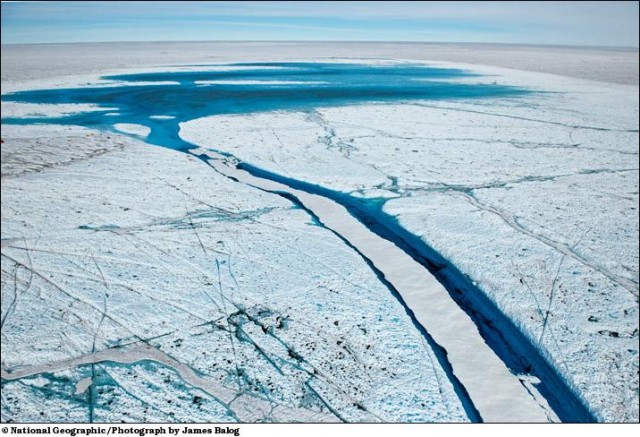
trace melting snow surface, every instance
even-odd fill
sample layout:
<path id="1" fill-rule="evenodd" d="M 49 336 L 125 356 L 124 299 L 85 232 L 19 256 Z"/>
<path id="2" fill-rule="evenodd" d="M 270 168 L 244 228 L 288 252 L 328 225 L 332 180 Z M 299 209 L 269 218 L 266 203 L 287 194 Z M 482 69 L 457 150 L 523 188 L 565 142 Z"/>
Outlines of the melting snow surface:
<path id="1" fill-rule="evenodd" d="M 390 104 L 310 108 L 176 120 L 161 108 L 147 118 L 161 127 L 180 121 L 180 138 L 202 148 L 190 154 L 149 146 L 134 138 L 154 133 L 147 125 L 124 122 L 127 114 L 102 106 L 57 106 L 4 102 L 10 117 L 65 117 L 105 110 L 121 134 L 72 126 L 2 124 L 2 421 L 279 421 L 454 422 L 475 419 L 473 408 L 493 421 L 500 401 L 514 408 L 513 420 L 558 420 L 540 386 L 556 376 L 598 421 L 638 421 L 638 86 L 603 84 L 548 75 L 478 67 L 473 71 L 497 76 L 502 84 L 545 92 L 482 99 L 422 100 Z M 419 294 L 420 284 L 434 280 L 424 269 L 388 274 L 405 251 L 385 260 L 384 238 L 364 244 L 330 208 L 362 206 L 405 236 L 421 256 L 435 250 L 439 280 L 459 281 L 494 310 L 478 309 L 480 315 L 497 314 L 496 324 L 509 343 L 521 338 L 539 358 L 534 376 L 505 359 L 509 350 L 492 356 L 470 320 L 449 298 L 441 284 L 433 282 L 443 300 Z M 457 310 L 479 343 L 474 348 L 449 321 Z M 246 173 L 238 161 L 279 176 L 283 185 Z M 488 353 L 496 367 L 469 366 L 473 353 Z M 146 85 L 176 88 L 181 82 L 158 81 L 152 73 Z M 271 70 L 267 64 L 235 66 L 240 71 Z M 296 180 L 316 190 L 316 195 L 291 188 Z M 330 193 L 334 200 L 313 200 L 321 193 Z M 225 75 L 233 67 L 208 68 Z M 300 86 L 299 81 L 282 81 L 281 85 Z"/>

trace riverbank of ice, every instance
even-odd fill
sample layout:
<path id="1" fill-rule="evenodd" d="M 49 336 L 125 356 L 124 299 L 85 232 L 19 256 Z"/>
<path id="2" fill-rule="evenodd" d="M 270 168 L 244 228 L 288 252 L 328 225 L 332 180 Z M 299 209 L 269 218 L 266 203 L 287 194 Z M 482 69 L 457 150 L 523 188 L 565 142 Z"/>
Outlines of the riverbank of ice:
<path id="1" fill-rule="evenodd" d="M 229 152 L 245 163 L 285 176 L 357 196 L 387 198 L 383 209 L 467 275 L 520 328 L 595 411 L 601 421 L 637 421 L 638 377 L 638 100 L 637 87 L 597 83 L 545 75 L 494 69 L 493 79 L 503 83 L 528 86 L 545 92 L 531 96 L 500 100 L 431 102 L 318 109 L 310 112 L 284 112 L 198 119 L 182 125 L 181 136 L 192 143 Z"/>
<path id="2" fill-rule="evenodd" d="M 308 214 L 287 200 L 229 181 L 192 156 L 144 144 L 115 134 L 96 134 L 100 141 L 120 142 L 121 147 L 90 159 L 50 163 L 34 171 L 14 173 L 2 179 L 2 421 L 206 421 L 291 421 L 444 422 L 467 420 L 456 394 L 434 355 L 401 306 L 362 259 L 333 234 L 316 225 Z M 86 130 L 41 126 L 34 130 L 42 147 L 74 156 L 92 152 L 82 136 Z M 40 149 L 22 149 L 28 127 L 3 126 L 3 151 L 21 150 L 24 161 Z M 76 390 L 88 377 L 93 381 L 85 390 Z"/>
<path id="3" fill-rule="evenodd" d="M 397 301 L 358 255 L 290 202 L 228 181 L 190 157 L 135 142 L 121 135 L 46 126 L 2 126 L 2 276 L 3 420 L 148 421 L 304 420 L 309 421 L 465 421 L 467 415 L 437 359 Z M 430 60 L 432 65 L 458 55 L 468 68 L 491 76 L 477 80 L 530 87 L 542 93 L 519 99 L 358 106 L 195 120 L 183 126 L 182 136 L 202 146 L 228 151 L 248 163 L 280 174 L 365 198 L 387 198 L 383 210 L 461 270 L 528 336 L 602 421 L 638 421 L 638 93 L 637 82 L 637 55 L 593 54 L 587 69 L 578 68 L 585 52 L 554 49 L 545 58 L 540 48 L 517 51 L 438 48 L 428 51 L 409 44 L 388 56 Z M 27 47 L 5 62 L 17 48 L 3 51 L 3 92 L 20 89 L 77 86 L 96 81 L 107 69 L 152 70 L 167 62 L 225 62 L 259 58 L 291 60 L 291 46 L 279 46 L 266 55 L 261 44 L 210 52 L 216 46 L 197 45 L 195 52 L 173 51 L 161 55 L 143 45 L 118 53 L 120 65 L 100 51 L 47 49 L 47 59 L 35 56 L 43 47 Z M 21 115 L 96 109 L 69 105 L 62 107 L 3 104 L 3 111 Z M 478 66 L 492 63 L 576 76 L 582 79 Z M 300 56 L 313 56 L 303 48 Z"/>

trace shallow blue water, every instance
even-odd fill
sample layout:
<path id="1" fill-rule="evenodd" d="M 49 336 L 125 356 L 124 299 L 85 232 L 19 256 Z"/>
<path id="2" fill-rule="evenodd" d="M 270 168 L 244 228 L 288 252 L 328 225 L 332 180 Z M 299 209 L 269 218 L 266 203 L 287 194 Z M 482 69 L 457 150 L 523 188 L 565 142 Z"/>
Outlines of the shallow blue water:
<path id="1" fill-rule="evenodd" d="M 276 110 L 302 110 L 325 106 L 349 105 L 368 102 L 391 102 L 430 99 L 489 98 L 521 95 L 529 92 L 525 89 L 494 84 L 475 84 L 459 82 L 455 79 L 466 79 L 476 76 L 460 69 L 426 67 L 422 65 L 402 64 L 371 66 L 359 64 L 325 63 L 246 63 L 229 65 L 222 71 L 186 71 L 128 74 L 104 77 L 111 80 L 127 81 L 126 85 L 47 90 L 25 91 L 2 96 L 5 101 L 52 104 L 69 103 L 87 103 L 118 109 L 77 114 L 45 120 L 50 123 L 79 125 L 109 130 L 115 123 L 133 123 L 147 126 L 152 129 L 147 141 L 154 144 L 181 150 L 193 147 L 178 138 L 179 123 L 204 116 Z M 296 82 L 277 85 L 262 83 L 240 84 L 198 84 L 202 81 L 277 81 Z M 40 118 L 25 118 L 21 119 L 3 118 L 2 123 L 30 124 L 45 121 Z M 154 119 L 158 115 L 172 116 L 172 119 Z M 157 84 L 169 81 L 174 84 Z"/>
<path id="2" fill-rule="evenodd" d="M 343 206 L 372 232 L 396 245 L 417 262 L 431 272 L 446 289 L 451 297 L 475 323 L 483 339 L 514 374 L 527 374 L 539 377 L 540 383 L 534 384 L 562 422 L 597 422 L 596 417 L 581 396 L 575 393 L 570 384 L 551 363 L 547 361 L 538 346 L 532 343 L 527 337 L 466 274 L 432 248 L 420 237 L 411 233 L 402 227 L 396 217 L 388 214 L 383 209 L 386 199 L 377 198 L 362 198 L 310 183 L 294 179 L 264 170 L 247 163 L 240 162 L 237 167 L 259 178 L 274 181 L 294 189 L 328 198 Z M 423 335 L 453 386 L 470 420 L 481 422 L 482 418 L 474 405 L 465 388 L 456 377 L 445 350 L 441 348 L 415 318 L 412 310 L 406 304 L 401 296 L 378 269 L 348 241 L 343 239 L 346 243 L 360 254 L 403 306 L 416 327 Z M 198 157 L 206 161 L 206 155 Z"/>
<path id="3" fill-rule="evenodd" d="M 22 124 L 47 123 L 74 125 L 110 130 L 118 123 L 133 123 L 147 126 L 152 130 L 145 141 L 157 145 L 185 151 L 195 146 L 179 138 L 179 123 L 210 115 L 242 113 L 276 110 L 306 110 L 318 107 L 349 105 L 374 102 L 398 102 L 419 100 L 483 99 L 520 96 L 530 92 L 525 89 L 494 84 L 475 84 L 458 80 L 473 78 L 473 74 L 457 69 L 437 68 L 408 64 L 369 66 L 360 64 L 306 63 L 245 63 L 229 65 L 226 71 L 188 71 L 130 74 L 104 77 L 111 80 L 126 81 L 125 85 L 27 91 L 1 96 L 4 101 L 51 104 L 68 103 L 88 103 L 103 106 L 104 110 L 53 118 L 2 118 L 2 123 Z M 417 237 L 411 235 L 384 213 L 375 199 L 366 202 L 310 184 L 293 180 L 241 163 L 239 167 L 258 177 L 277 181 L 291 187 L 330 198 L 346 207 L 355 217 L 380 236 L 394 242 L 412 257 L 429 269 L 444 283 L 454 299 L 471 315 L 488 343 L 510 368 L 519 373 L 528 373 L 531 367 L 546 381 L 541 388 L 560 417 L 569 421 L 592 421 L 593 417 L 572 391 L 515 327 L 495 308 L 483 300 L 482 292 L 469 284 L 465 276 L 429 248 Z M 445 354 L 433 344 L 436 354 L 458 393 L 470 419 L 480 421 L 480 416 L 450 368 Z M 273 81 L 296 82 L 276 85 L 265 83 L 235 84 L 198 84 L 202 81 Z M 501 323 L 502 329 L 495 335 L 484 327 Z M 174 117 L 169 119 L 155 119 L 159 115 Z M 431 338 L 423 329 L 426 339 Z"/>

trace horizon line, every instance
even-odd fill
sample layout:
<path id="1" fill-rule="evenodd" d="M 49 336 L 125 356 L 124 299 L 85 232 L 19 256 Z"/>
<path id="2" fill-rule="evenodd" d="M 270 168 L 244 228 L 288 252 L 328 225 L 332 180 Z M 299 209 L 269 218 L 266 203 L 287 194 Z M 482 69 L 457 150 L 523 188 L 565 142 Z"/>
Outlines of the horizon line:
<path id="1" fill-rule="evenodd" d="M 176 44 L 187 43 L 276 43 L 280 44 L 287 43 L 314 43 L 337 44 L 425 44 L 448 45 L 486 45 L 509 46 L 542 47 L 568 48 L 589 49 L 601 49 L 634 51 L 638 51 L 640 47 L 636 46 L 588 45 L 564 44 L 515 43 L 501 42 L 439 41 L 387 41 L 383 40 L 377 41 L 339 40 L 150 40 L 146 41 L 92 41 L 70 42 L 41 42 L 19 43 L 0 43 L 1 47 L 14 46 L 21 46 L 79 44 L 139 44 L 150 43 L 154 44 L 163 43 L 163 44 L 170 43 Z"/>

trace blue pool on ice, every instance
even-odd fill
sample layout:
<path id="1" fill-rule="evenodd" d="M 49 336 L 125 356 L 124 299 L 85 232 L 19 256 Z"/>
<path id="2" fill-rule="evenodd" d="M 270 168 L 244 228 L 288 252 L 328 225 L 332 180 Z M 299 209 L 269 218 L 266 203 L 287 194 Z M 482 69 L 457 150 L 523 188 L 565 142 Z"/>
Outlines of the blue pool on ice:
<path id="1" fill-rule="evenodd" d="M 83 103 L 102 105 L 106 110 L 75 114 L 46 120 L 58 124 L 69 124 L 106 129 L 118 123 L 136 123 L 152 128 L 147 141 L 154 144 L 183 150 L 191 146 L 178 138 L 178 123 L 206 116 L 276 110 L 301 110 L 324 106 L 348 105 L 361 103 L 418 100 L 503 97 L 521 95 L 529 91 L 519 88 L 494 84 L 470 83 L 475 75 L 460 69 L 438 68 L 413 64 L 393 64 L 375 65 L 332 63 L 245 63 L 226 65 L 214 70 L 199 65 L 190 67 L 201 70 L 126 74 L 105 77 L 105 79 L 124 82 L 106 86 L 27 91 L 2 96 L 5 101 L 48 104 Z M 44 120 L 39 118 L 3 119 L 3 123 L 28 124 Z M 156 116 L 173 117 L 160 119 Z"/>
<path id="2" fill-rule="evenodd" d="M 439 68 L 413 64 L 395 64 L 373 65 L 337 63 L 243 63 L 220 66 L 190 66 L 188 71 L 159 72 L 115 75 L 104 78 L 115 81 L 113 85 L 87 86 L 79 88 L 24 91 L 1 96 L 4 101 L 46 104 L 93 104 L 101 106 L 102 110 L 78 113 L 57 117 L 3 118 L 2 123 L 24 124 L 43 123 L 74 125 L 110 130 L 118 123 L 129 123 L 147 126 L 150 130 L 146 142 L 185 151 L 195 146 L 179 139 L 179 123 L 206 116 L 280 110 L 308 110 L 318 107 L 427 100 L 478 99 L 513 97 L 521 96 L 532 92 L 525 89 L 477 81 L 474 74 L 459 69 Z M 238 167 L 260 178 L 273 180 L 297 189 L 327 197 L 344 206 L 373 232 L 384 238 L 394 242 L 418 262 L 428 268 L 450 289 L 467 291 L 464 296 L 451 295 L 468 312 L 494 350 L 515 373 L 528 373 L 532 362 L 545 381 L 540 389 L 561 419 L 571 421 L 593 421 L 594 417 L 555 371 L 519 331 L 464 275 L 437 254 L 422 241 L 401 228 L 394 218 L 386 215 L 375 199 L 364 200 L 268 172 L 241 162 Z M 482 420 L 446 363 L 446 355 L 436 351 L 436 355 L 451 379 L 471 420 Z M 486 331 L 484 319 L 498 321 L 504 327 L 503 338 L 492 338 L 493 333 Z M 518 345 L 522 355 L 513 353 L 505 344 Z"/>

